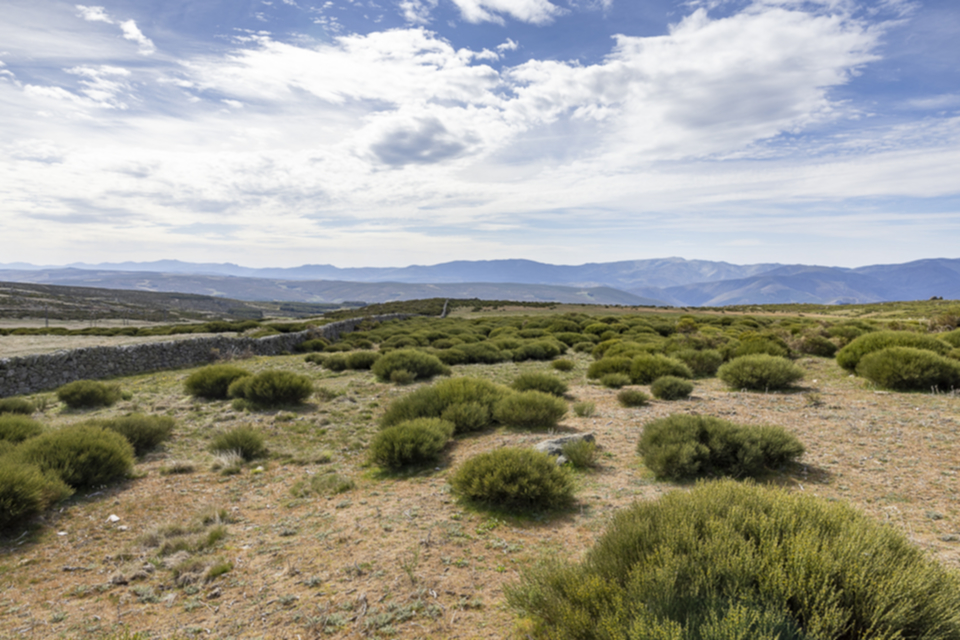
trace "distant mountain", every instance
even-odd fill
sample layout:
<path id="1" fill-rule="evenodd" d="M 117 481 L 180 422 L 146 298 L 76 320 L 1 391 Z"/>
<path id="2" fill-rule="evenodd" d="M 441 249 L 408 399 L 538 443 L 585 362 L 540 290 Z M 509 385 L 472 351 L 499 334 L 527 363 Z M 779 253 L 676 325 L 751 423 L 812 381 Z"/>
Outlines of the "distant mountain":
<path id="1" fill-rule="evenodd" d="M 28 271 L 0 271 L 0 281 L 94 287 L 113 289 L 185 293 L 232 298 L 249 301 L 278 301 L 324 303 L 363 301 L 369 303 L 440 297 L 465 299 L 508 300 L 534 302 L 560 302 L 567 303 L 666 306 L 664 302 L 639 296 L 608 287 L 576 287 L 506 283 L 459 283 L 451 284 L 365 283 L 337 281 L 286 280 L 229 276 L 86 270 L 72 268 L 68 269 Z"/>

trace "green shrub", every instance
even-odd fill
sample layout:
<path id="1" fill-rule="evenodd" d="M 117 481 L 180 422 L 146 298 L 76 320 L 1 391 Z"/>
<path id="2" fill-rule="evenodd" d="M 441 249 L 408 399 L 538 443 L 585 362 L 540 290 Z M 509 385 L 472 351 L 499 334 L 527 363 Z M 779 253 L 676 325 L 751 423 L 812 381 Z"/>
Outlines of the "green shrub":
<path id="1" fill-rule="evenodd" d="M 684 349 L 672 354 L 676 359 L 684 363 L 691 371 L 694 377 L 700 378 L 713 376 L 722 364 L 724 359 L 722 354 L 718 350 L 712 349 L 697 350 L 693 349 Z"/>
<path id="2" fill-rule="evenodd" d="M 0 399 L 0 414 L 15 414 L 30 415 L 36 410 L 36 406 L 31 402 L 23 398 L 12 397 Z"/>
<path id="3" fill-rule="evenodd" d="M 573 403 L 573 412 L 579 417 L 592 417 L 596 411 L 596 406 L 594 402 L 586 401 Z"/>
<path id="4" fill-rule="evenodd" d="M 433 354 L 444 364 L 450 366 L 458 365 L 467 363 L 468 359 L 466 353 L 462 350 L 458 348 L 450 348 L 448 349 L 442 349 Z"/>
<path id="5" fill-rule="evenodd" d="M 558 341 L 544 340 L 537 340 L 522 343 L 520 346 L 513 350 L 512 358 L 514 362 L 521 362 L 531 360 L 550 360 L 562 354 L 566 350 L 566 345 Z"/>
<path id="6" fill-rule="evenodd" d="M 340 372 L 347 370 L 348 366 L 347 357 L 341 353 L 326 353 L 321 365 L 329 371 Z"/>
<path id="7" fill-rule="evenodd" d="M 11 414 L 0 415 L 0 441 L 7 441 L 16 444 L 37 436 L 41 434 L 43 430 L 42 425 L 38 422 L 26 416 Z"/>
<path id="8" fill-rule="evenodd" d="M 855 339 L 837 352 L 836 358 L 839 365 L 850 372 L 855 371 L 861 358 L 870 353 L 890 347 L 909 347 L 931 351 L 940 355 L 944 355 L 951 349 L 948 344 L 932 336 L 905 331 L 879 331 L 863 335 Z"/>
<path id="9" fill-rule="evenodd" d="M 739 345 L 733 352 L 733 358 L 747 355 L 764 354 L 780 357 L 786 357 L 790 355 L 789 348 L 780 342 L 770 337 L 755 337 L 748 339 L 742 339 Z"/>
<path id="10" fill-rule="evenodd" d="M 836 345 L 828 339 L 819 335 L 808 335 L 801 339 L 798 350 L 802 353 L 815 356 L 831 358 L 835 355 L 838 349 Z"/>
<path id="11" fill-rule="evenodd" d="M 467 364 L 495 364 L 509 359 L 503 352 L 494 345 L 488 342 L 478 342 L 480 343 L 465 344 L 456 348 L 464 354 L 466 359 Z"/>
<path id="12" fill-rule="evenodd" d="M 105 428 L 116 432 L 123 436 L 134 448 L 135 455 L 140 456 L 151 451 L 164 442 L 170 439 L 175 425 L 174 419 L 168 416 L 147 415 L 135 413 L 120 417 L 90 421 L 85 423 Z"/>
<path id="13" fill-rule="evenodd" d="M 601 385 L 607 388 L 614 389 L 619 389 L 630 384 L 632 381 L 630 376 L 625 373 L 609 373 L 602 376 L 600 380 Z"/>
<path id="14" fill-rule="evenodd" d="M 224 364 L 216 364 L 201 368 L 189 375 L 185 381 L 184 386 L 187 393 L 193 396 L 209 399 L 226 399 L 228 395 L 228 390 L 231 384 L 238 379 L 251 375 L 248 371 L 236 366 Z"/>
<path id="15" fill-rule="evenodd" d="M 944 391 L 960 388 L 960 363 L 945 356 L 939 355 L 931 351 L 906 347 L 892 347 L 869 353 L 861 358 L 856 369 L 857 374 L 885 388 L 900 391 L 924 390 L 928 391 L 934 388 Z"/>
<path id="16" fill-rule="evenodd" d="M 939 334 L 937 338 L 955 348 L 960 348 L 960 329 L 955 329 L 955 330 Z"/>
<path id="17" fill-rule="evenodd" d="M 776 426 L 742 426 L 715 417 L 694 415 L 674 415 L 645 424 L 637 450 L 643 458 L 645 465 L 659 477 L 677 480 L 705 476 L 755 477 L 799 458 L 804 452 L 803 445 L 791 434 Z"/>
<path id="18" fill-rule="evenodd" d="M 547 373 L 535 372 L 527 372 L 519 375 L 510 385 L 515 391 L 525 391 L 534 390 L 560 397 L 564 396 L 568 389 L 567 384 L 555 377 Z"/>
<path id="19" fill-rule="evenodd" d="M 446 407 L 441 414 L 441 419 L 454 425 L 456 433 L 462 433 L 480 430 L 489 425 L 492 421 L 491 410 L 485 405 L 478 402 L 457 402 Z"/>
<path id="20" fill-rule="evenodd" d="M 664 376 L 655 380 L 651 386 L 651 394 L 657 399 L 670 401 L 684 399 L 690 396 L 695 386 L 692 383 L 684 379 L 673 376 Z"/>
<path id="21" fill-rule="evenodd" d="M 636 389 L 622 389 L 617 395 L 618 404 L 626 408 L 632 408 L 644 406 L 648 404 L 650 399 L 648 395 L 641 391 Z"/>
<path id="22" fill-rule="evenodd" d="M 329 341 L 323 338 L 314 338 L 316 339 L 307 340 L 296 346 L 296 350 L 300 352 L 320 352 L 330 345 Z"/>
<path id="23" fill-rule="evenodd" d="M 960 581 L 955 573 L 913 545 L 896 528 L 876 522 L 844 502 L 829 502 L 808 494 L 727 481 L 700 484 L 691 491 L 673 491 L 655 501 L 640 501 L 616 514 L 604 533 L 579 563 L 560 559 L 524 570 L 519 584 L 507 590 L 507 603 L 533 620 L 535 637 L 559 640 L 667 639 L 674 640 L 780 640 L 876 638 L 960 638 Z"/>
<path id="24" fill-rule="evenodd" d="M 382 381 L 391 381 L 391 376 L 394 371 L 405 370 L 413 374 L 415 380 L 426 380 L 438 375 L 449 375 L 450 369 L 435 356 L 412 349 L 403 349 L 392 351 L 380 357 L 372 366 L 373 373 Z"/>
<path id="25" fill-rule="evenodd" d="M 511 392 L 508 388 L 483 379 L 464 377 L 458 377 L 440 381 L 427 387 L 422 388 L 392 402 L 388 407 L 380 423 L 382 427 L 392 426 L 404 421 L 422 417 L 433 418 L 442 417 L 455 425 L 455 433 L 462 433 L 492 426 L 493 407 L 500 399 Z M 480 405 L 486 412 L 487 422 L 480 424 L 477 417 L 478 411 L 470 408 L 460 409 L 458 414 L 447 413 L 453 406 L 473 403 Z"/>
<path id="26" fill-rule="evenodd" d="M 236 452 L 246 461 L 266 456 L 267 451 L 262 434 L 251 426 L 241 426 L 215 435 L 209 449 L 215 453 Z"/>
<path id="27" fill-rule="evenodd" d="M 405 369 L 398 369 L 391 371 L 389 381 L 397 385 L 406 385 L 411 384 L 416 381 L 417 377 L 416 374 Z"/>
<path id="28" fill-rule="evenodd" d="M 338 495 L 354 489 L 356 485 L 353 479 L 341 475 L 334 471 L 315 474 L 294 484 L 290 491 L 294 497 L 303 498 L 315 494 L 326 496 Z"/>
<path id="29" fill-rule="evenodd" d="M 584 353 L 591 352 L 595 346 L 594 342 L 586 341 L 582 341 L 574 344 L 572 348 L 575 352 L 580 353 Z"/>
<path id="30" fill-rule="evenodd" d="M 421 418 L 404 422 L 380 431 L 372 440 L 369 451 L 369 461 L 394 471 L 410 465 L 421 465 L 436 461 L 453 434 L 454 424 L 438 418 Z"/>
<path id="31" fill-rule="evenodd" d="M 785 358 L 763 354 L 757 354 L 738 357 L 721 366 L 717 373 L 718 377 L 731 388 L 737 390 L 743 389 L 756 391 L 779 390 L 787 388 L 804 377 L 804 372 L 800 367 Z"/>
<path id="32" fill-rule="evenodd" d="M 574 369 L 575 364 L 572 360 L 566 359 L 558 359 L 551 363 L 552 368 L 558 371 L 563 372 L 568 372 Z"/>
<path id="33" fill-rule="evenodd" d="M 680 361 L 660 354 L 643 354 L 635 357 L 631 366 L 630 373 L 632 381 L 636 384 L 649 384 L 658 378 L 667 375 L 688 379 L 693 377 L 692 371 Z"/>
<path id="34" fill-rule="evenodd" d="M 597 465 L 596 461 L 597 447 L 596 442 L 583 439 L 578 439 L 566 443 L 561 447 L 562 454 L 573 467 L 580 469 L 592 468 Z"/>
<path id="35" fill-rule="evenodd" d="M 371 351 L 356 351 L 348 354 L 346 357 L 347 368 L 354 370 L 369 370 L 380 357 L 379 353 Z"/>
<path id="36" fill-rule="evenodd" d="M 305 376 L 287 371 L 271 370 L 238 379 L 229 386 L 228 395 L 233 398 L 241 398 L 259 407 L 273 407 L 301 403 L 311 396 L 314 390 L 311 380 Z"/>
<path id="37" fill-rule="evenodd" d="M 532 449 L 504 447 L 491 452 L 477 455 L 465 461 L 452 475 L 450 481 L 455 493 L 464 499 L 482 505 L 516 511 L 534 509 L 548 509 L 568 506 L 573 500 L 573 485 L 568 473 L 557 465 L 553 457 Z"/>
<path id="38" fill-rule="evenodd" d="M 567 412 L 566 402 L 550 394 L 534 390 L 509 394 L 504 397 L 494 406 L 493 415 L 496 420 L 502 424 L 520 428 L 551 428 L 556 426 L 558 422 Z"/>
<path id="39" fill-rule="evenodd" d="M 119 385 L 89 380 L 79 380 L 60 387 L 56 392 L 58 399 L 72 409 L 102 407 L 114 405 L 121 397 L 121 391 Z"/>
<path id="40" fill-rule="evenodd" d="M 627 357 L 617 356 L 619 357 L 602 358 L 591 363 L 588 368 L 586 376 L 590 379 L 601 379 L 606 375 L 612 373 L 628 374 L 632 365 L 632 360 Z"/>
<path id="41" fill-rule="evenodd" d="M 113 431 L 90 425 L 73 425 L 54 431 L 50 431 L 25 441 L 11 454 L 24 463 L 36 465 L 42 471 L 55 474 L 67 484 L 75 488 L 101 486 L 113 480 L 127 476 L 132 470 L 134 462 L 134 452 L 132 446 L 124 437 Z"/>
<path id="42" fill-rule="evenodd" d="M 23 519 L 40 512 L 72 494 L 72 489 L 55 474 L 42 472 L 38 466 L 22 463 L 13 459 L 0 457 L 0 530 L 13 526 Z"/>

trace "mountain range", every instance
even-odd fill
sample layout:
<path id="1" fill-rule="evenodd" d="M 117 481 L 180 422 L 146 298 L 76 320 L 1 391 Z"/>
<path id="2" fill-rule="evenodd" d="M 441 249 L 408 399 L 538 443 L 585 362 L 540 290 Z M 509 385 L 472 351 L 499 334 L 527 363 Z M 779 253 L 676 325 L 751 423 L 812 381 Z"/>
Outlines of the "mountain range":
<path id="1" fill-rule="evenodd" d="M 457 261 L 435 265 L 394 268 L 339 268 L 329 265 L 306 265 L 290 268 L 249 268 L 227 263 L 191 263 L 172 260 L 94 264 L 78 263 L 62 266 L 39 266 L 22 263 L 0 264 L 0 280 L 4 281 L 217 295 L 244 300 L 281 300 L 305 302 L 384 301 L 437 297 L 659 306 L 712 306 L 799 303 L 840 304 L 926 299 L 936 296 L 948 299 L 960 299 L 960 259 L 927 259 L 902 264 L 876 265 L 853 268 L 772 264 L 736 265 L 724 262 L 667 258 L 578 265 L 555 265 L 526 260 Z"/>

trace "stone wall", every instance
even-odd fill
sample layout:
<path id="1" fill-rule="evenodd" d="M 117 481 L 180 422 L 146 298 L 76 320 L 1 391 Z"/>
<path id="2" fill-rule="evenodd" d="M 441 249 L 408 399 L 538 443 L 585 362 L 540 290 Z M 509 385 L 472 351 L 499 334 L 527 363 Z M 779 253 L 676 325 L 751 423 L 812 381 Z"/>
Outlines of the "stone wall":
<path id="1" fill-rule="evenodd" d="M 261 355 L 279 355 L 284 352 L 293 352 L 298 345 L 307 340 L 320 337 L 336 342 L 342 334 L 351 332 L 364 321 L 400 320 L 410 317 L 404 313 L 343 320 L 301 332 L 275 335 L 256 339 L 251 338 L 219 336 L 120 346 L 105 346 L 85 348 L 40 355 L 0 359 L 0 398 L 28 394 L 55 388 L 76 380 L 120 377 L 167 369 L 189 368 L 210 363 L 219 359 Z"/>

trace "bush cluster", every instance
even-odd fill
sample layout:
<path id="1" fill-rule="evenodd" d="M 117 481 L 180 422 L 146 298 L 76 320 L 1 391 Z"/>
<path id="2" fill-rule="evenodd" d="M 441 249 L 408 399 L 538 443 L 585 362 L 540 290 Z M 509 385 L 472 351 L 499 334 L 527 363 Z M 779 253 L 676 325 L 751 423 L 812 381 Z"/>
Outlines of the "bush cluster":
<path id="1" fill-rule="evenodd" d="M 248 426 L 241 426 L 215 435 L 211 443 L 210 450 L 216 453 L 223 453 L 236 452 L 245 460 L 249 461 L 267 455 L 267 450 L 263 436 L 258 430 Z"/>
<path id="2" fill-rule="evenodd" d="M 174 419 L 168 416 L 147 415 L 135 413 L 124 416 L 107 419 L 94 420 L 83 423 L 108 429 L 120 434 L 133 446 L 135 455 L 141 456 L 151 451 L 164 442 L 170 439 L 175 425 Z"/>
<path id="3" fill-rule="evenodd" d="M 718 350 L 712 349 L 694 350 L 696 349 L 683 349 L 673 354 L 676 359 L 684 363 L 691 371 L 694 377 L 700 378 L 713 376 L 723 363 L 723 356 Z"/>
<path id="4" fill-rule="evenodd" d="M 38 466 L 24 463 L 12 458 L 0 456 L 0 530 L 6 529 L 26 518 L 41 511 L 72 494 L 71 488 L 55 474 L 43 472 Z"/>
<path id="5" fill-rule="evenodd" d="M 511 388 L 517 391 L 527 391 L 534 390 L 560 397 L 564 396 L 568 390 L 568 385 L 558 378 L 549 374 L 540 372 L 527 372 L 519 375 L 511 384 Z"/>
<path id="6" fill-rule="evenodd" d="M 120 434 L 98 426 L 81 424 L 69 426 L 55 431 L 50 431 L 26 440 L 10 454 L 20 461 L 37 466 L 41 471 L 55 474 L 68 485 L 74 488 L 86 488 L 104 485 L 116 479 L 127 476 L 134 466 L 134 451 L 132 445 Z"/>
<path id="7" fill-rule="evenodd" d="M 521 428 L 538 429 L 547 429 L 555 427 L 567 412 L 567 403 L 553 395 L 539 391 L 532 390 L 507 394 L 494 405 L 493 416 L 496 421 L 504 425 Z"/>
<path id="8" fill-rule="evenodd" d="M 870 353 L 891 347 L 907 347 L 931 351 L 940 355 L 945 355 L 950 349 L 950 345 L 933 336 L 906 331 L 876 331 L 858 337 L 837 352 L 836 357 L 838 364 L 845 369 L 852 372 L 856 370 L 861 358 Z"/>
<path id="9" fill-rule="evenodd" d="M 392 381 L 392 374 L 397 371 L 406 371 L 413 375 L 415 380 L 423 380 L 432 378 L 439 375 L 449 375 L 450 369 L 435 356 L 412 349 L 401 349 L 384 354 L 372 365 L 371 369 L 378 379 L 385 382 Z"/>
<path id="10" fill-rule="evenodd" d="M 438 418 L 418 418 L 385 428 L 374 437 L 370 445 L 368 455 L 370 462 L 391 470 L 398 470 L 407 466 L 428 464 L 437 460 L 454 432 L 454 424 Z"/>
<path id="11" fill-rule="evenodd" d="M 72 409 L 104 407 L 114 405 L 121 397 L 121 391 L 119 385 L 89 380 L 79 380 L 60 387 L 56 392 L 58 399 Z"/>
<path id="12" fill-rule="evenodd" d="M 831 358 L 835 355 L 838 349 L 836 345 L 828 339 L 819 335 L 810 335 L 802 338 L 799 344 L 799 351 L 802 353 L 815 356 Z"/>
<path id="13" fill-rule="evenodd" d="M 40 423 L 26 416 L 14 414 L 0 414 L 0 441 L 5 441 L 16 444 L 37 436 L 41 434 L 43 429 Z"/>
<path id="14" fill-rule="evenodd" d="M 469 501 L 490 507 L 501 508 L 509 511 L 565 507 L 573 501 L 573 486 L 571 478 L 565 470 L 557 465 L 553 457 L 532 449 L 504 447 L 491 452 L 477 455 L 465 461 L 452 475 L 450 482 L 456 494 Z"/>
<path id="15" fill-rule="evenodd" d="M 14 398 L 4 398 L 0 399 L 0 414 L 14 414 L 29 415 L 33 413 L 36 409 L 35 405 L 31 402 L 23 398 L 12 397 Z"/>
<path id="16" fill-rule="evenodd" d="M 630 384 L 632 380 L 628 374 L 624 373 L 606 373 L 600 379 L 601 385 L 607 388 L 614 389 L 619 389 Z"/>
<path id="17" fill-rule="evenodd" d="M 683 362 L 661 354 L 643 354 L 635 356 L 630 369 L 630 375 L 634 384 L 650 384 L 658 378 L 669 375 L 688 379 L 694 377 L 692 372 Z"/>
<path id="18" fill-rule="evenodd" d="M 648 404 L 650 399 L 646 393 L 637 389 L 622 389 L 617 395 L 618 403 L 622 406 L 628 408 L 632 408 L 644 406 Z"/>
<path id="19" fill-rule="evenodd" d="M 690 396 L 695 386 L 692 383 L 684 379 L 673 376 L 664 376 L 655 380 L 651 386 L 651 394 L 657 399 L 670 401 L 684 399 Z"/>
<path id="20" fill-rule="evenodd" d="M 301 403 L 310 397 L 314 390 L 311 380 L 305 376 L 287 371 L 270 370 L 255 375 L 242 377 L 236 380 L 229 386 L 228 393 L 230 397 L 246 400 L 256 406 L 269 407 L 274 407 Z"/>
<path id="21" fill-rule="evenodd" d="M 929 391 L 934 388 L 944 391 L 960 388 L 960 362 L 927 350 L 905 347 L 890 347 L 869 353 L 861 358 L 856 368 L 857 374 L 884 388 L 899 391 Z"/>
<path id="22" fill-rule="evenodd" d="M 392 426 L 401 422 L 418 418 L 442 418 L 454 424 L 456 433 L 474 431 L 492 426 L 494 406 L 506 395 L 512 393 L 510 389 L 483 379 L 464 377 L 458 377 L 440 381 L 430 386 L 424 387 L 394 401 L 390 404 L 381 420 L 381 427 Z"/>
<path id="23" fill-rule="evenodd" d="M 643 458 L 644 464 L 659 477 L 677 480 L 706 476 L 756 477 L 797 459 L 804 453 L 804 448 L 797 438 L 778 426 L 752 426 L 738 425 L 715 417 L 691 415 L 673 415 L 666 418 L 655 420 L 645 425 L 638 446 L 638 452 Z"/>
<path id="24" fill-rule="evenodd" d="M 718 377 L 732 389 L 739 390 L 743 389 L 755 391 L 781 390 L 787 388 L 804 377 L 804 372 L 800 367 L 786 358 L 764 354 L 742 356 L 734 359 L 720 367 L 717 373 Z"/>
<path id="25" fill-rule="evenodd" d="M 200 368 L 189 375 L 184 382 L 185 391 L 191 396 L 209 399 L 227 399 L 229 386 L 238 379 L 252 375 L 249 371 L 233 365 L 223 364 L 216 364 Z"/>
<path id="26" fill-rule="evenodd" d="M 635 637 L 677 640 L 847 638 L 960 638 L 960 583 L 956 575 L 916 547 L 894 528 L 878 523 L 843 502 L 829 502 L 806 494 L 727 481 L 701 484 L 689 492 L 671 492 L 654 502 L 642 501 L 617 514 L 600 539 L 580 563 L 559 560 L 526 569 L 519 584 L 507 590 L 508 603 L 533 619 L 536 637 L 560 640 L 624 640 Z"/>

